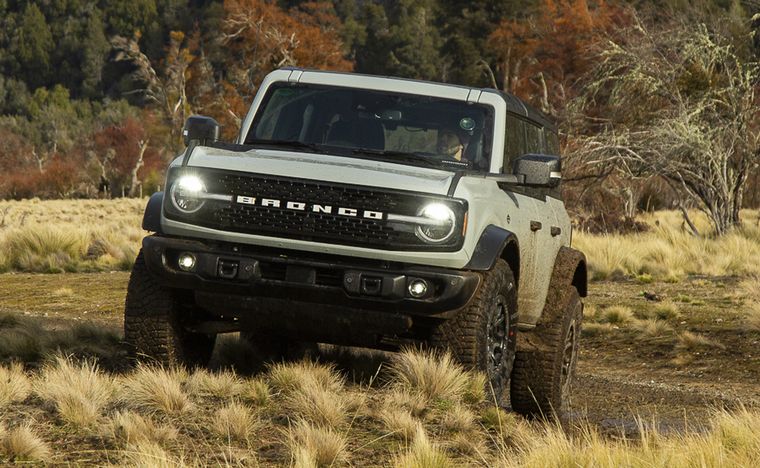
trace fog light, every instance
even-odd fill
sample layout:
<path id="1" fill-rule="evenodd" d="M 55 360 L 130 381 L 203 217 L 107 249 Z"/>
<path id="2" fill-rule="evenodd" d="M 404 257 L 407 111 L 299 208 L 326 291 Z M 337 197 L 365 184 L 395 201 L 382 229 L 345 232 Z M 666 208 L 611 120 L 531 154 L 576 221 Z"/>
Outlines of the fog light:
<path id="1" fill-rule="evenodd" d="M 178 260 L 178 266 L 181 270 L 186 271 L 192 271 L 196 264 L 196 258 L 193 254 L 185 252 L 180 254 Z"/>
<path id="2" fill-rule="evenodd" d="M 412 297 L 416 298 L 420 298 L 426 295 L 428 289 L 428 285 L 426 281 L 421 279 L 415 279 L 409 283 L 408 288 L 409 293 Z"/>

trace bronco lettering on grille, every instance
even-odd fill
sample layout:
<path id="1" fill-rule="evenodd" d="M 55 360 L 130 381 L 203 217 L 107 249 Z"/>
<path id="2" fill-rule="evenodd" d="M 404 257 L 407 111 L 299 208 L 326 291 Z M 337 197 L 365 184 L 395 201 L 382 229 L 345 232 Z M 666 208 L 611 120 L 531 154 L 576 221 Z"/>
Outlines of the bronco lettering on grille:
<path id="1" fill-rule="evenodd" d="M 334 213 L 341 216 L 352 217 L 359 217 L 367 219 L 381 220 L 385 217 L 383 212 L 343 207 L 334 207 L 330 205 L 308 203 L 266 198 L 260 198 L 238 195 L 235 199 L 236 203 L 240 204 L 257 206 L 269 208 L 281 208 L 294 211 L 308 212 L 330 214 Z"/>

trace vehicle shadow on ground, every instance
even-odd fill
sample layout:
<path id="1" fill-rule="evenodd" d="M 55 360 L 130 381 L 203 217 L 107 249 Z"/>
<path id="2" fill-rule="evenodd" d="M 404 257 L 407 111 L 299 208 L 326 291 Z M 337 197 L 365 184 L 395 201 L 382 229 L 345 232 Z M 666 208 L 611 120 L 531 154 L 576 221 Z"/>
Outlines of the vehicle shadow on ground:
<path id="1" fill-rule="evenodd" d="M 114 373 L 124 373 L 134 365 L 130 361 L 123 340 L 122 332 L 119 327 L 71 320 L 54 320 L 29 316 L 0 310 L 0 362 L 19 362 L 30 368 L 37 368 L 52 356 L 60 354 L 81 359 L 95 359 L 102 370 Z M 329 345 L 319 345 L 301 357 L 335 366 L 349 381 L 359 384 L 368 384 L 376 382 L 381 369 L 388 365 L 392 355 L 386 352 L 360 348 L 341 347 Z M 216 370 L 230 369 L 244 376 L 250 376 L 266 370 L 267 365 L 251 346 L 239 338 L 239 334 L 232 333 L 219 336 L 209 367 Z"/>
<path id="2" fill-rule="evenodd" d="M 90 322 L 81 321 L 42 319 L 0 310 L 0 362 L 19 362 L 30 368 L 38 367 L 51 357 L 58 354 L 96 360 L 102 369 L 114 372 L 124 372 L 128 367 L 127 356 L 119 329 Z"/>
<path id="3" fill-rule="evenodd" d="M 392 358 L 392 353 L 364 348 L 349 347 L 320 344 L 312 348 L 302 355 L 289 357 L 290 360 L 308 359 L 333 366 L 339 371 L 344 374 L 349 381 L 363 385 L 375 383 L 383 368 L 389 364 Z M 216 346 L 208 367 L 216 370 L 231 369 L 242 375 L 252 375 L 266 370 L 267 366 L 273 363 L 260 356 L 246 341 L 241 339 L 237 333 L 230 333 L 218 337 Z"/>

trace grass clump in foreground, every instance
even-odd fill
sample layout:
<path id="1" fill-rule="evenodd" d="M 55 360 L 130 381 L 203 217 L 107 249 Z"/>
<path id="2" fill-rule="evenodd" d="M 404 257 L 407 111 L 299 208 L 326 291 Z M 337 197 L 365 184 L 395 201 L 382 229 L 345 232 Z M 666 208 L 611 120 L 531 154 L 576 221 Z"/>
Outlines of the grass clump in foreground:
<path id="1" fill-rule="evenodd" d="M 0 411 L 13 403 L 24 401 L 30 393 L 31 387 L 28 377 L 20 363 L 12 363 L 10 366 L 0 365 Z"/>
<path id="2" fill-rule="evenodd" d="M 130 407 L 150 413 L 161 413 L 169 415 L 177 415 L 190 411 L 193 406 L 188 395 L 183 389 L 183 385 L 188 379 L 188 372 L 183 369 L 166 369 L 162 367 L 141 364 L 124 380 L 124 389 L 122 393 L 122 398 Z"/>
<path id="3" fill-rule="evenodd" d="M 53 361 L 45 365 L 34 384 L 35 393 L 46 402 L 54 406 L 59 416 L 63 421 L 76 427 L 91 427 L 97 422 L 104 408 L 110 402 L 115 390 L 115 382 L 113 378 L 101 372 L 96 364 L 90 360 L 77 364 L 67 357 L 57 356 Z"/>
<path id="4" fill-rule="evenodd" d="M 30 461 L 45 462 L 49 460 L 51 456 L 51 450 L 45 441 L 40 438 L 32 428 L 30 423 L 25 423 L 9 430 L 0 422 L 0 453 L 12 461 Z"/>
<path id="5" fill-rule="evenodd" d="M 288 438 L 286 443 L 292 455 L 292 461 L 295 467 L 318 467 L 341 466 L 347 461 L 347 440 L 346 436 L 330 428 L 312 424 L 304 420 L 298 420 L 288 429 Z"/>
<path id="6" fill-rule="evenodd" d="M 407 350 L 395 356 L 380 378 L 382 385 L 351 384 L 331 366 L 306 361 L 272 365 L 268 373 L 251 378 L 227 372 L 220 386 L 202 384 L 212 374 L 142 365 L 116 378 L 102 372 L 87 361 L 79 363 L 59 356 L 31 375 L 34 390 L 45 398 L 28 398 L 3 411 L 5 421 L 28 421 L 0 426 L 0 464 L 25 459 L 60 465 L 82 463 L 140 466 L 235 466 L 253 463 L 265 465 L 326 466 L 363 465 L 368 460 L 377 465 L 412 467 L 483 466 L 525 467 L 624 466 L 759 466 L 760 458 L 760 411 L 740 408 L 733 412 L 716 412 L 710 427 L 700 433 L 658 433 L 657 426 L 640 424 L 640 435 L 626 438 L 607 437 L 587 423 L 566 432 L 551 424 L 527 420 L 493 406 L 481 391 L 483 375 L 468 373 L 443 354 Z M 99 410 L 89 412 L 91 424 L 71 424 L 54 405 L 55 412 L 44 411 L 34 405 L 62 400 L 64 382 L 72 392 L 79 391 L 100 402 Z M 118 382 L 118 398 L 93 394 L 82 388 L 85 382 L 96 382 L 94 388 L 107 388 L 102 379 Z M 5 373 L 23 376 L 24 372 L 18 366 L 6 366 Z M 362 404 L 351 404 L 356 394 L 362 395 Z M 207 390 L 189 393 L 202 387 Z"/>
<path id="7" fill-rule="evenodd" d="M 681 467 L 720 467 L 757 466 L 760 461 L 760 438 L 755 431 L 760 419 L 760 414 L 742 407 L 731 413 L 724 411 L 715 412 L 709 432 L 700 433 L 677 433 L 663 434 L 654 427 L 639 421 L 640 436 L 637 440 L 604 438 L 594 427 L 584 425 L 571 436 L 555 425 L 542 425 L 534 428 L 520 437 L 515 447 L 503 446 L 500 452 L 500 467 L 576 467 L 580 466 L 613 467 L 623 466 L 637 468 L 666 466 Z"/>

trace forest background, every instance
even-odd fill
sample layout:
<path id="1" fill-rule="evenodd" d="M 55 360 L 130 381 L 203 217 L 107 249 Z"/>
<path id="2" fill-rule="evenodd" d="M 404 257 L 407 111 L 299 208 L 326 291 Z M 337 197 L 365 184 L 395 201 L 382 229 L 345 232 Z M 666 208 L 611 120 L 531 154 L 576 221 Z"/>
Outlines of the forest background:
<path id="1" fill-rule="evenodd" d="M 594 232 L 615 232 L 645 229 L 634 217 L 643 210 L 680 209 L 686 226 L 696 233 L 687 213 L 694 208 L 704 212 L 719 235 L 742 223 L 739 209 L 760 207 L 760 116 L 757 93 L 760 82 L 760 2 L 752 0 L 642 0 L 631 2 L 581 0 L 365 1 L 338 0 L 318 2 L 247 0 L 204 1 L 156 0 L 58 0 L 24 1 L 0 0 L 0 199 L 51 198 L 105 198 L 148 195 L 162 186 L 166 164 L 182 149 L 180 130 L 187 116 L 204 113 L 222 122 L 224 138 L 233 138 L 264 74 L 278 67 L 295 66 L 397 76 L 501 89 L 523 98 L 558 122 L 563 144 L 566 198 L 579 226 Z"/>

